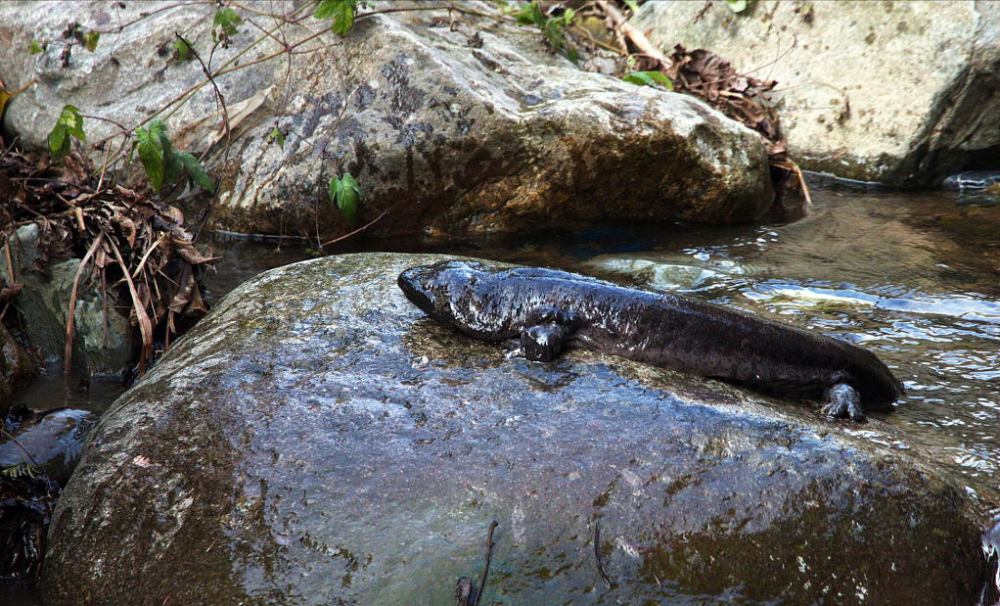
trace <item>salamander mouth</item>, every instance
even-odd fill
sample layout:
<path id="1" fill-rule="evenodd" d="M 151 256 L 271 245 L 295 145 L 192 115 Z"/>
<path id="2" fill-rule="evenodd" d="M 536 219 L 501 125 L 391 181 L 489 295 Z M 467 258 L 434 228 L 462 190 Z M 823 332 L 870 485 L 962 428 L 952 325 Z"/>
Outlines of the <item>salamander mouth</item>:
<path id="1" fill-rule="evenodd" d="M 428 291 L 424 285 L 423 280 L 426 276 L 426 267 L 415 267 L 406 270 L 400 274 L 397 280 L 397 284 L 409 301 L 427 314 L 431 314 L 434 310 L 434 303 Z"/>

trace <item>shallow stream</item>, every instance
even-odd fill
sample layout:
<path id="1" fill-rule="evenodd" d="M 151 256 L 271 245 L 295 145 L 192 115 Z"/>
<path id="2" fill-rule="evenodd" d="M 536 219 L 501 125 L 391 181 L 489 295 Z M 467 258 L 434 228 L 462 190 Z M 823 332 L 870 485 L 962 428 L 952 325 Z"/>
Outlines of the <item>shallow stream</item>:
<path id="1" fill-rule="evenodd" d="M 908 393 L 894 412 L 871 421 L 898 426 L 905 441 L 891 446 L 918 450 L 980 501 L 987 516 L 1000 517 L 1000 204 L 995 200 L 948 193 L 904 193 L 816 186 L 813 190 L 813 207 L 807 218 L 788 225 L 730 227 L 606 228 L 519 237 L 495 237 L 445 242 L 426 239 L 347 241 L 332 253 L 373 250 L 443 252 L 553 267 L 602 276 L 654 290 L 668 290 L 745 309 L 864 345 L 878 354 L 904 383 Z M 286 244 L 279 252 L 273 242 L 254 242 L 216 235 L 212 245 L 225 259 L 207 281 L 208 296 L 216 300 L 244 280 L 264 270 L 308 257 L 307 251 Z M 96 382 L 83 392 L 78 379 L 54 370 L 24 389 L 17 400 L 36 408 L 66 406 L 101 411 L 122 391 L 119 386 Z M 845 431 L 866 432 L 865 425 L 844 424 Z"/>

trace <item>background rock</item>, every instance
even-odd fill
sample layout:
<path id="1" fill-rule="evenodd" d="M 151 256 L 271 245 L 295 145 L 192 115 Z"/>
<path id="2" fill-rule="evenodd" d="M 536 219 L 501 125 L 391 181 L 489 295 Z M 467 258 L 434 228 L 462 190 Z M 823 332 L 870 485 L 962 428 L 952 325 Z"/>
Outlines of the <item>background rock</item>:
<path id="1" fill-rule="evenodd" d="M 704 3 L 667 1 L 645 3 L 635 18 L 635 24 L 666 50 L 679 43 L 688 48 L 706 48 L 730 60 L 738 71 L 778 81 L 779 113 L 792 155 L 802 167 L 855 179 L 905 185 L 938 184 L 949 174 L 965 168 L 1000 168 L 1000 5 L 990 2 L 932 2 L 870 1 L 779 2 L 759 0 L 737 16 L 720 1 L 703 11 Z"/>
<path id="2" fill-rule="evenodd" d="M 39 466 L 49 478 L 63 484 L 68 480 L 82 453 L 84 438 L 88 429 L 92 427 L 96 419 L 94 414 L 86 410 L 63 409 L 41 415 L 35 414 L 9 435 L 0 436 L 0 468 L 24 462 Z"/>
<path id="3" fill-rule="evenodd" d="M 336 235 L 350 229 L 327 197 L 329 178 L 350 170 L 365 191 L 359 221 L 365 224 L 388 212 L 373 228 L 379 233 L 513 231 L 574 222 L 628 220 L 730 222 L 754 219 L 769 209 L 773 199 L 765 150 L 758 136 L 692 98 L 629 84 L 608 76 L 584 72 L 542 46 L 540 33 L 521 29 L 509 37 L 462 23 L 474 17 L 457 13 L 459 31 L 450 31 L 445 12 L 393 13 L 360 20 L 345 39 L 326 32 L 305 47 L 314 51 L 252 64 L 281 48 L 268 37 L 239 60 L 250 66 L 215 78 L 237 129 L 229 153 L 214 147 L 209 163 L 222 178 L 221 194 L 212 217 L 218 227 L 251 232 Z M 0 5 L 0 75 L 11 88 L 36 78 L 35 84 L 8 104 L 6 126 L 29 144 L 42 146 L 64 103 L 73 103 L 85 114 L 109 118 L 131 127 L 204 79 L 198 61 L 180 63 L 170 58 L 175 32 L 182 32 L 207 56 L 214 6 L 191 5 L 155 12 L 174 3 L 59 3 L 10 3 Z M 205 86 L 167 120 L 178 147 L 200 152 L 223 122 L 211 86 Z M 85 31 L 131 21 L 142 11 L 151 14 L 118 34 L 106 31 L 93 54 L 76 46 L 66 67 L 57 43 L 35 58 L 26 52 L 32 39 L 58 39 L 69 23 L 78 21 Z M 244 23 L 230 47 L 213 53 L 213 66 L 223 65 L 261 34 Z M 290 41 L 323 29 L 326 24 L 310 19 L 284 28 Z M 90 142 L 118 132 L 117 125 L 86 120 Z M 287 133 L 283 147 L 267 139 L 274 126 Z M 273 2 L 248 2 L 259 10 L 276 10 Z M 484 19 L 492 29 L 512 27 Z"/>
<path id="4" fill-rule="evenodd" d="M 973 603 L 986 570 L 967 496 L 907 454 L 875 444 L 894 444 L 891 428 L 873 423 L 857 437 L 805 407 L 764 402 L 731 388 L 611 357 L 578 352 L 549 365 L 505 358 L 503 348 L 474 341 L 426 318 L 406 301 L 394 282 L 401 269 L 443 258 L 429 255 L 360 254 L 302 262 L 264 273 L 232 292 L 104 415 L 54 514 L 42 587 L 47 603 L 125 605 L 180 603 L 427 605 L 451 604 L 459 576 L 480 577 L 490 520 L 500 521 L 484 604 L 642 604 L 920 604 Z M 601 580 L 594 543 L 611 586 Z"/>
<path id="5" fill-rule="evenodd" d="M 66 324 L 74 279 L 80 263 L 80 259 L 70 259 L 53 263 L 46 268 L 48 276 L 31 267 L 39 257 L 38 247 L 39 227 L 33 224 L 21 228 L 8 239 L 15 271 L 15 280 L 8 275 L 6 264 L 0 262 L 0 275 L 9 281 L 22 283 L 24 288 L 14 301 L 24 318 L 24 330 L 32 346 L 38 348 L 49 361 L 61 359 L 65 349 Z M 75 311 L 75 333 L 73 349 L 73 364 L 91 374 L 104 375 L 118 374 L 131 363 L 132 332 L 127 319 L 113 306 L 113 296 L 105 307 L 100 285 L 91 283 L 86 271 L 80 281 Z"/>
<path id="6" fill-rule="evenodd" d="M 4 407 L 10 400 L 15 385 L 19 382 L 35 373 L 34 364 L 29 355 L 4 326 L 0 323 L 0 408 Z"/>

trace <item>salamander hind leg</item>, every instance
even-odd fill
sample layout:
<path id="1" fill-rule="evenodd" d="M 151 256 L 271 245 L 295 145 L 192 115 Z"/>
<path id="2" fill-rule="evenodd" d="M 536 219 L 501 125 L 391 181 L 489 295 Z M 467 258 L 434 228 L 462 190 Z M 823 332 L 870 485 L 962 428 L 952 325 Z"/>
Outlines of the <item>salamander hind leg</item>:
<path id="1" fill-rule="evenodd" d="M 547 362 L 556 358 L 562 351 L 564 342 L 570 331 L 566 326 L 552 322 L 528 327 L 521 332 L 520 347 L 525 358 L 530 360 Z"/>
<path id="2" fill-rule="evenodd" d="M 822 410 L 827 415 L 832 418 L 848 418 L 860 422 L 865 421 L 866 417 L 861 406 L 861 398 L 859 392 L 848 383 L 838 383 L 827 389 L 825 394 L 827 401 Z"/>

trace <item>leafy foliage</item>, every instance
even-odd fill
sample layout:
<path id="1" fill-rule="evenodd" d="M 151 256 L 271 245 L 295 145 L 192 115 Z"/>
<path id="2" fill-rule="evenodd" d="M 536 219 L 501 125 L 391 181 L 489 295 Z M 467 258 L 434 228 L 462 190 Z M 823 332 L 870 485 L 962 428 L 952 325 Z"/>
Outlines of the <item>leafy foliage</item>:
<path id="1" fill-rule="evenodd" d="M 358 207 L 360 201 L 362 197 L 362 192 L 359 185 L 351 173 L 347 172 L 341 177 L 334 176 L 331 180 L 329 186 L 329 195 L 331 200 L 335 202 L 345 219 L 352 225 L 356 223 Z"/>
<path id="2" fill-rule="evenodd" d="M 353 27 L 359 2 L 358 0 L 321 0 L 313 13 L 313 17 L 317 19 L 331 19 L 331 31 L 337 35 L 345 36 Z"/>
<path id="3" fill-rule="evenodd" d="M 673 82 L 668 76 L 661 72 L 657 71 L 636 71 L 623 76 L 623 80 L 634 84 L 655 87 L 659 85 L 669 91 L 673 91 Z"/>
<path id="4" fill-rule="evenodd" d="M 733 12 L 738 14 L 743 12 L 748 9 L 752 2 L 752 0 L 726 0 L 727 5 L 729 9 Z"/>
<path id="5" fill-rule="evenodd" d="M 36 55 L 42 53 L 45 49 L 45 45 L 40 43 L 36 41 L 32 41 L 29 47 L 29 53 L 32 55 Z"/>
<path id="6" fill-rule="evenodd" d="M 177 39 L 173 46 L 177 60 L 181 62 L 187 61 L 191 59 L 191 48 L 185 39 Z"/>
<path id="7" fill-rule="evenodd" d="M 285 141 L 285 136 L 283 132 L 276 126 L 275 126 L 269 134 L 267 138 L 268 143 L 277 142 L 280 148 L 283 149 Z"/>
<path id="8" fill-rule="evenodd" d="M 175 156 L 180 162 L 188 176 L 189 180 L 203 189 L 209 192 L 214 192 L 214 185 L 198 159 L 188 152 L 175 152 Z"/>
<path id="9" fill-rule="evenodd" d="M 96 50 L 100 36 L 100 32 L 94 31 L 90 31 L 83 35 L 83 41 L 84 45 L 88 51 L 93 52 Z"/>
<path id="10" fill-rule="evenodd" d="M 232 7 L 223 7 L 216 11 L 213 21 L 212 37 L 214 42 L 221 43 L 224 47 L 227 46 L 230 38 L 238 33 L 238 25 L 243 21 Z"/>
<path id="11" fill-rule="evenodd" d="M 55 125 L 48 135 L 48 144 L 49 150 L 54 160 L 58 161 L 65 157 L 70 151 L 70 137 L 74 137 L 84 143 L 86 139 L 83 127 L 83 118 L 76 107 L 72 105 L 65 105 Z"/>
<path id="12" fill-rule="evenodd" d="M 164 185 L 175 183 L 185 173 L 189 181 L 210 192 L 214 191 L 213 184 L 197 158 L 189 153 L 175 151 L 166 133 L 166 125 L 158 119 L 151 122 L 148 128 L 136 128 L 136 146 L 141 161 L 152 186 L 156 191 L 160 191 Z"/>
<path id="13" fill-rule="evenodd" d="M 25 477 L 34 479 L 44 474 L 44 471 L 38 466 L 26 461 L 20 462 L 0 469 L 0 475 L 8 478 L 15 479 Z"/>
<path id="14" fill-rule="evenodd" d="M 577 57 L 576 51 L 567 49 L 565 45 L 565 31 L 572 23 L 575 16 L 575 10 L 566 7 L 560 16 L 552 16 L 547 14 L 538 1 L 518 5 L 511 13 L 520 24 L 537 26 L 542 32 L 550 46 L 557 51 L 565 51 L 568 57 L 574 62 Z"/>

